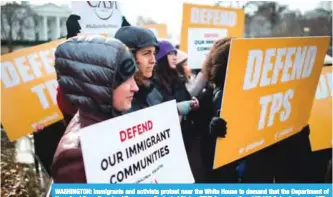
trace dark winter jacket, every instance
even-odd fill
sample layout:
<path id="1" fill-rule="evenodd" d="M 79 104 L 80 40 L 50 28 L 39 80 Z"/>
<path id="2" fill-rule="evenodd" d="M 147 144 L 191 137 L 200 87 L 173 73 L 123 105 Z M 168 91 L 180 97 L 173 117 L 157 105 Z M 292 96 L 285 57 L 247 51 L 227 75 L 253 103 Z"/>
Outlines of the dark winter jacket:
<path id="1" fill-rule="evenodd" d="M 206 164 L 208 168 L 207 173 L 208 177 L 206 181 L 210 183 L 234 183 L 238 182 L 238 176 L 243 174 L 244 172 L 244 166 L 245 164 L 243 160 L 233 162 L 217 169 L 215 170 L 212 169 L 214 159 L 215 155 L 216 141 L 216 137 L 214 136 L 208 135 L 210 136 L 206 136 L 206 138 L 207 144 L 205 148 L 207 156 L 206 157 Z M 223 95 L 223 88 L 217 87 L 213 90 L 212 104 L 212 108 L 213 110 L 211 113 L 211 117 L 219 117 L 220 115 L 222 101 Z"/>
<path id="2" fill-rule="evenodd" d="M 308 169 L 309 159 L 310 159 L 311 147 L 309 138 L 310 128 L 307 124 L 300 132 L 266 148 L 252 154 L 246 157 L 246 167 L 244 177 L 244 183 L 272 183 L 273 181 L 276 183 L 303 183 L 307 182 L 307 177 L 312 169 Z"/>
<path id="3" fill-rule="evenodd" d="M 70 121 L 76 113 L 78 111 L 78 107 L 73 105 L 73 104 L 66 99 L 64 97 L 62 91 L 60 87 L 58 87 L 57 90 L 57 103 L 59 108 L 63 114 L 66 125 L 68 125 Z M 67 20 L 66 22 L 67 34 L 67 39 L 77 36 L 80 32 L 81 28 L 79 22 L 77 21 L 81 19 L 81 17 L 77 15 L 70 15 Z M 124 15 L 122 18 L 122 27 L 125 26 L 131 26 Z"/>
<path id="4" fill-rule="evenodd" d="M 64 95 L 70 102 L 74 103 L 79 107 L 79 111 L 74 117 L 67 128 L 59 144 L 55 154 L 51 170 L 52 176 L 56 183 L 76 183 L 85 182 L 85 174 L 79 137 L 81 128 L 112 118 L 121 114 L 114 109 L 112 105 L 112 100 L 113 90 L 136 72 L 137 67 L 132 57 L 132 55 L 124 44 L 115 39 L 101 36 L 80 36 L 68 40 L 60 45 L 58 47 L 55 54 L 56 58 L 55 63 L 59 85 Z"/>
<path id="5" fill-rule="evenodd" d="M 332 183 L 332 160 L 331 158 L 329 162 L 328 162 L 326 175 L 325 176 L 325 182 L 328 183 Z"/>
<path id="6" fill-rule="evenodd" d="M 214 158 L 215 157 L 216 137 L 209 134 L 209 123 L 207 125 L 207 130 L 206 128 L 207 133 L 203 134 L 203 142 L 202 146 L 204 154 L 204 161 L 206 170 L 207 182 L 215 182 L 211 179 L 213 179 L 213 170 L 212 170 Z M 215 88 L 212 93 L 210 103 L 211 107 L 210 108 L 211 110 L 209 116 L 209 121 L 214 117 L 218 116 L 218 113 L 220 110 L 221 101 L 223 92 L 222 93 L 221 89 Z"/>
<path id="7" fill-rule="evenodd" d="M 73 118 L 67 128 L 63 136 L 60 141 L 56 152 L 54 156 L 53 162 L 51 168 L 51 175 L 55 183 L 86 183 L 86 176 L 85 172 L 82 152 L 80 143 L 79 138 L 81 129 L 99 122 L 106 120 L 105 118 L 94 116 L 87 113 L 83 111 L 79 111 Z"/>
<path id="8" fill-rule="evenodd" d="M 76 113 L 78 109 L 77 106 L 74 105 L 64 98 L 63 92 L 62 91 L 60 87 L 61 86 L 58 86 L 57 91 L 57 95 L 56 97 L 58 106 L 62 113 L 68 115 L 74 116 Z"/>
<path id="9" fill-rule="evenodd" d="M 175 99 L 177 103 L 179 102 L 191 100 L 191 96 L 189 92 L 187 90 L 185 85 L 185 81 L 179 83 L 175 83 L 171 84 L 171 91 L 168 91 L 160 82 L 159 84 L 160 81 L 156 76 L 154 80 L 158 91 L 162 94 L 164 102 L 165 101 L 167 101 Z M 187 152 L 191 151 L 191 144 L 195 136 L 196 130 L 195 132 L 195 127 L 193 119 L 193 115 L 194 115 L 191 111 L 187 116 L 183 116 L 181 122 L 181 126 L 183 138 Z"/>
<path id="10" fill-rule="evenodd" d="M 187 89 L 186 88 L 185 83 L 186 81 L 184 80 L 171 84 L 171 89 L 170 91 L 160 83 L 160 81 L 158 77 L 155 77 L 154 80 L 156 87 L 162 95 L 165 101 L 176 99 L 176 102 L 191 100 L 191 96 Z"/>
<path id="11" fill-rule="evenodd" d="M 135 92 L 134 98 L 132 102 L 132 107 L 130 111 L 128 112 L 133 112 L 142 109 L 159 104 L 163 102 L 163 97 L 159 91 L 156 88 L 152 82 L 148 87 L 143 85 L 139 86 L 139 90 L 136 94 Z"/>

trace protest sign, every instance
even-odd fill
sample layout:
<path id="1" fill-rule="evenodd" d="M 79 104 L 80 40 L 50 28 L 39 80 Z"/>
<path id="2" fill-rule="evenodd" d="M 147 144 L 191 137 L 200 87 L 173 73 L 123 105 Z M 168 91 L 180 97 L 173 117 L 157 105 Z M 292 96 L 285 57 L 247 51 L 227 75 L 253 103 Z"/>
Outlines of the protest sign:
<path id="1" fill-rule="evenodd" d="M 58 85 L 56 78 L 56 73 L 54 67 L 54 54 L 56 47 L 65 40 L 57 40 L 51 42 L 33 47 L 23 49 L 1 56 L 1 96 L 2 106 L 1 111 L 2 115 L 1 120 L 4 127 L 10 140 L 13 141 L 34 131 L 37 124 L 49 125 L 63 118 L 61 113 L 58 108 L 56 98 L 56 89 Z"/>
<path id="2" fill-rule="evenodd" d="M 142 27 L 147 28 L 154 32 L 155 36 L 158 38 L 167 38 L 167 25 L 165 24 L 146 24 Z"/>
<path id="3" fill-rule="evenodd" d="M 118 1 L 72 1 L 72 14 L 80 15 L 81 19 L 79 21 L 81 28 L 81 33 L 86 34 L 107 34 L 113 36 L 117 30 L 121 27 L 122 21 L 122 15 L 120 10 L 120 6 Z"/>
<path id="4" fill-rule="evenodd" d="M 313 104 L 311 116 L 309 123 L 310 127 L 310 138 L 312 151 L 316 151 L 326 149 L 332 147 L 332 66 L 328 66 L 323 68 L 319 81 L 315 97 L 315 100 Z"/>
<path id="5" fill-rule="evenodd" d="M 239 9 L 227 8 L 216 6 L 199 5 L 189 4 L 183 4 L 183 19 L 181 33 L 181 40 L 180 49 L 188 53 L 188 66 L 192 69 L 196 69 L 201 68 L 203 62 L 210 49 L 216 40 L 226 37 L 242 37 L 244 29 L 244 9 Z"/>
<path id="6" fill-rule="evenodd" d="M 86 175 L 87 183 L 193 183 L 194 181 L 185 150 L 175 101 L 170 101 L 162 104 L 108 120 L 83 129 L 80 137 Z"/>
<path id="7" fill-rule="evenodd" d="M 308 122 L 316 89 L 319 79 L 324 59 L 329 43 L 329 37 L 303 37 L 301 38 L 272 38 L 250 39 L 236 39 L 232 40 L 230 50 L 221 109 L 221 117 L 227 121 L 228 132 L 226 138 L 218 138 L 215 155 L 214 168 L 224 165 L 260 150 L 299 132 Z"/>

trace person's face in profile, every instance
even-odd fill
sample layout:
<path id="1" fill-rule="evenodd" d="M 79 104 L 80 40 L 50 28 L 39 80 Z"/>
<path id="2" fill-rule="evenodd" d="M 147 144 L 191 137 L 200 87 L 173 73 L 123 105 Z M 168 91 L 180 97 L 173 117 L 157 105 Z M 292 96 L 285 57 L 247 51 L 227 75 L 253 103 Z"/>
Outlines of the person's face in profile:
<path id="1" fill-rule="evenodd" d="M 134 93 L 138 91 L 139 89 L 135 81 L 134 76 L 132 76 L 116 88 L 113 92 L 113 98 L 112 105 L 117 111 L 122 112 L 128 111 L 132 106 L 132 102 L 134 95 Z"/>
<path id="2" fill-rule="evenodd" d="M 139 71 L 143 77 L 147 78 L 147 79 L 151 78 L 153 74 L 153 70 L 156 63 L 155 54 L 156 53 L 155 50 L 156 50 L 154 46 L 150 46 L 141 49 L 136 52 L 136 63 L 137 61 Z"/>
<path id="3" fill-rule="evenodd" d="M 171 52 L 169 52 L 167 56 L 168 62 L 169 65 L 171 69 L 176 69 L 177 56 L 177 52 L 173 51 Z"/>

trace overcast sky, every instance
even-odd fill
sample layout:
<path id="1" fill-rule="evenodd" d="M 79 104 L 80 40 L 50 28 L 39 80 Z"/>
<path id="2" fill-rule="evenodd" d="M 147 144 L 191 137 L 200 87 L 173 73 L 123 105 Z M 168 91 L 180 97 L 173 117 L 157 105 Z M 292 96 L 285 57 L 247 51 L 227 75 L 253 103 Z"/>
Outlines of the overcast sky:
<path id="1" fill-rule="evenodd" d="M 169 33 L 175 36 L 179 36 L 182 20 L 182 4 L 185 2 L 189 3 L 198 4 L 214 5 L 215 0 L 135 0 L 126 0 L 122 1 L 123 6 L 122 11 L 127 18 L 130 22 L 135 23 L 138 16 L 143 16 L 150 17 L 156 21 L 160 23 L 166 23 L 168 28 Z M 289 0 L 282 0 L 280 4 L 287 4 L 290 9 L 298 9 L 302 12 L 313 9 L 318 5 L 318 1 L 310 1 L 304 2 Z M 241 5 L 247 2 L 245 1 L 240 1 Z"/>
<path id="2" fill-rule="evenodd" d="M 201 4 L 212 5 L 217 1 L 213 0 L 121 0 L 121 8 L 123 13 L 126 17 L 130 23 L 135 24 L 138 16 L 149 17 L 158 22 L 167 24 L 168 33 L 172 35 L 176 38 L 180 35 L 180 31 L 182 19 L 182 5 L 185 1 L 186 3 Z M 279 3 L 288 5 L 291 10 L 297 9 L 303 12 L 316 8 L 319 1 L 312 0 L 306 1 L 282 0 L 278 0 Z M 71 1 L 67 0 L 57 0 L 51 2 L 60 5 L 66 4 L 71 8 Z M 30 4 L 40 4 L 49 3 L 52 1 L 46 0 L 30 0 Z M 242 4 L 246 3 L 248 1 L 238 1 Z"/>

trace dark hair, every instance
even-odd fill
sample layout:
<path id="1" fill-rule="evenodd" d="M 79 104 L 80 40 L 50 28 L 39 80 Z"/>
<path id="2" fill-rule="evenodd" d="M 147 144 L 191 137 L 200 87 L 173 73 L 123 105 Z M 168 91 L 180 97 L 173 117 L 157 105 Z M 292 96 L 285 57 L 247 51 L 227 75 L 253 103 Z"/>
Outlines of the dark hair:
<path id="1" fill-rule="evenodd" d="M 166 89 L 167 91 L 172 92 L 172 84 L 178 83 L 181 82 L 180 78 L 176 69 L 172 69 L 170 68 L 168 60 L 167 55 L 158 60 L 157 63 L 157 64 L 154 71 L 156 77 L 158 81 L 162 86 L 162 87 Z"/>
<path id="2" fill-rule="evenodd" d="M 184 65 L 187 60 L 185 58 L 185 60 L 181 62 L 176 65 L 176 69 L 179 74 L 185 76 L 185 72 Z"/>
<path id="3" fill-rule="evenodd" d="M 79 20 L 81 20 L 81 17 L 79 15 L 71 14 L 67 19 L 66 24 L 67 34 L 66 38 L 69 39 L 69 38 L 77 36 L 78 33 L 80 33 L 81 27 L 78 21 Z"/>
<path id="4" fill-rule="evenodd" d="M 181 62 L 176 65 L 177 72 L 178 72 L 181 78 L 181 81 L 184 81 L 186 83 L 188 82 L 192 74 L 192 71 L 190 69 L 186 68 L 185 69 L 185 64 L 187 61 L 187 59 L 185 59 L 185 60 Z"/>
<path id="5" fill-rule="evenodd" d="M 125 16 L 122 17 L 122 22 L 121 27 L 127 26 L 131 26 L 131 25 L 127 20 Z"/>
<path id="6" fill-rule="evenodd" d="M 209 53 L 206 58 L 205 62 L 204 62 L 202 70 L 207 80 L 214 84 L 218 87 L 222 87 L 224 83 L 225 79 L 227 65 L 228 63 L 228 59 L 229 55 L 230 45 L 232 38 L 224 38 L 215 42 Z"/>

